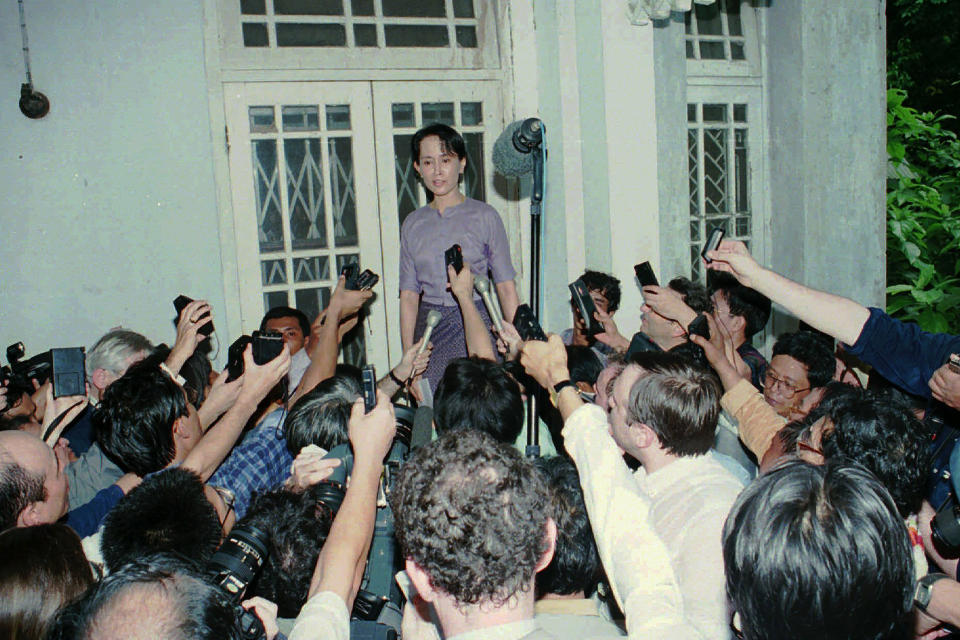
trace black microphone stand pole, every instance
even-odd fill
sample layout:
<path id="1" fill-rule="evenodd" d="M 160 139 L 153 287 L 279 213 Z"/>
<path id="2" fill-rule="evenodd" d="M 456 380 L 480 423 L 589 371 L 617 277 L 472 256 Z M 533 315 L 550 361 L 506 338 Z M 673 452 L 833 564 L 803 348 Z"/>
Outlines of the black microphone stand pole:
<path id="1" fill-rule="evenodd" d="M 531 236 L 530 303 L 534 316 L 540 321 L 541 250 L 542 228 L 541 218 L 544 176 L 544 155 L 541 141 L 533 150 L 533 185 L 530 208 L 531 220 Z M 539 434 L 539 424 L 540 412 L 538 408 L 541 393 L 539 388 L 528 395 L 527 432 L 526 456 L 530 458 L 540 457 Z"/>

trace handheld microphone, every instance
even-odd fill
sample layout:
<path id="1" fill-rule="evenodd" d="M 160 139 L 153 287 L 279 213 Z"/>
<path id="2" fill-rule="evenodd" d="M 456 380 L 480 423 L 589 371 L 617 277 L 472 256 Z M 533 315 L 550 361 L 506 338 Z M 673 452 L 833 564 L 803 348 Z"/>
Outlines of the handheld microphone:
<path id="1" fill-rule="evenodd" d="M 426 322 L 426 327 L 421 344 L 418 350 L 418 355 L 423 353 L 425 351 L 430 339 L 432 333 L 434 329 L 439 323 L 442 317 L 441 312 L 432 309 L 427 315 Z"/>
<path id="2" fill-rule="evenodd" d="M 499 333 L 503 331 L 502 319 L 500 315 L 499 310 L 492 299 L 489 282 L 486 278 L 479 277 L 475 279 L 474 287 L 480 294 L 487 309 L 488 313 Z"/>

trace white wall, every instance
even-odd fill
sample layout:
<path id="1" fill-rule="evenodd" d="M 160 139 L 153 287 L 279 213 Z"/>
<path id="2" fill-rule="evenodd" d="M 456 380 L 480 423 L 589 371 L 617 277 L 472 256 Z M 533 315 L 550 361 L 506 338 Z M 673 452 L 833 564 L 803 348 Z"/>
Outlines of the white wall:
<path id="1" fill-rule="evenodd" d="M 633 278 L 632 265 L 644 258 L 659 263 L 656 107 L 654 97 L 653 27 L 630 25 L 625 3 L 583 0 L 574 3 L 534 3 L 537 50 L 536 68 L 539 115 L 546 122 L 549 142 L 548 177 L 544 206 L 545 228 L 544 234 L 543 323 L 547 330 L 559 331 L 572 324 L 567 285 L 586 268 L 608 272 L 620 278 L 623 297 L 617 319 L 621 332 L 628 337 L 639 329 L 641 296 Z M 515 58 L 514 65 L 526 63 Z"/>
<path id="2" fill-rule="evenodd" d="M 17 3 L 12 1 L 0 5 L 0 149 L 0 191 L 5 197 L 0 213 L 0 348 L 16 340 L 25 340 L 29 355 L 52 346 L 90 345 L 106 330 L 118 324 L 142 332 L 154 341 L 173 342 L 172 299 L 179 293 L 209 299 L 225 325 L 209 116 L 203 62 L 203 18 L 200 3 L 188 0 L 129 0 L 117 3 L 61 0 L 25 3 L 35 87 L 49 97 L 52 105 L 49 116 L 34 122 L 18 112 L 16 89 L 24 77 Z"/>

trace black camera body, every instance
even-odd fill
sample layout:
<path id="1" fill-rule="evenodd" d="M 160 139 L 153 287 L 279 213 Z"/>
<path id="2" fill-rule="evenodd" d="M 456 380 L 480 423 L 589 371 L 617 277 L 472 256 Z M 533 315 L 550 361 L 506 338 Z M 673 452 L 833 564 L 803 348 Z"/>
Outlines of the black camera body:
<path id="1" fill-rule="evenodd" d="M 252 344 L 252 353 L 254 361 L 257 365 L 262 365 L 276 358 L 283 351 L 283 339 L 281 333 L 273 331 L 254 331 L 252 336 L 243 335 L 233 342 L 228 350 L 228 361 L 227 365 L 228 375 L 227 382 L 233 381 L 244 374 L 244 363 L 243 354 L 248 344 Z"/>
<path id="2" fill-rule="evenodd" d="M 531 340 L 546 341 L 547 337 L 537 319 L 528 305 L 525 303 L 518 306 L 514 315 L 514 323 L 518 333 L 522 339 L 526 341 Z"/>
<path id="3" fill-rule="evenodd" d="M 54 397 L 86 394 L 85 347 L 54 348 L 24 360 L 25 349 L 23 342 L 17 342 L 7 347 L 6 353 L 9 365 L 0 369 L 0 384 L 15 392 L 33 394 L 33 381 L 40 385 L 52 379 Z"/>

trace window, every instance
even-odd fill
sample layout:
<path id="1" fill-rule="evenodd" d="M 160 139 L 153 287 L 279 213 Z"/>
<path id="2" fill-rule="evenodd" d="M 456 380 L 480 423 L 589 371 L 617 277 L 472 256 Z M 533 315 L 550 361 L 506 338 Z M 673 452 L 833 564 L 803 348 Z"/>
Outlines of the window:
<path id="1" fill-rule="evenodd" d="M 741 103 L 693 103 L 688 105 L 688 158 L 690 205 L 690 241 L 691 275 L 694 280 L 702 280 L 704 276 L 700 259 L 701 247 L 713 230 L 720 227 L 728 238 L 742 240 L 749 244 L 751 237 L 751 200 L 748 155 L 749 150 L 748 105 Z"/>
<path id="2" fill-rule="evenodd" d="M 744 0 L 718 0 L 712 5 L 696 4 L 694 10 L 686 14 L 685 35 L 687 66 L 687 137 L 689 204 L 689 253 L 691 278 L 701 281 L 705 278 L 699 255 L 704 242 L 714 228 L 724 229 L 725 237 L 745 241 L 761 260 L 764 254 L 767 213 L 765 204 L 762 166 L 765 158 L 758 11 Z"/>
<path id="3" fill-rule="evenodd" d="M 496 38 L 486 36 L 495 30 L 492 4 L 481 0 L 221 0 L 222 63 L 225 68 L 366 68 L 490 68 L 499 66 Z"/>

